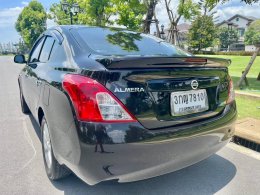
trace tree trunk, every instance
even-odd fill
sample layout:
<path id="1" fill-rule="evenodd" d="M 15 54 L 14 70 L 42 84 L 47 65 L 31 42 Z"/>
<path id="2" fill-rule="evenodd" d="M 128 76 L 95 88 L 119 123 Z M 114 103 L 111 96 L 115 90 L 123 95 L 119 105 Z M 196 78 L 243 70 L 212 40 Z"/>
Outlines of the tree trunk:
<path id="1" fill-rule="evenodd" d="M 143 32 L 149 34 L 150 32 L 150 28 L 154 15 L 155 9 L 157 2 L 157 0 L 151 0 L 148 6 L 146 17 L 144 21 L 143 30 Z"/>
<path id="2" fill-rule="evenodd" d="M 171 1 L 169 1 L 165 0 L 165 4 L 169 20 L 170 20 L 171 26 L 169 32 L 169 42 L 170 42 L 175 45 L 179 44 L 178 43 L 178 37 L 177 32 L 178 34 L 177 26 L 182 16 L 183 15 L 175 16 L 174 15 L 172 11 L 169 6 Z M 184 0 L 181 2 L 184 3 Z"/>
<path id="3" fill-rule="evenodd" d="M 251 58 L 250 61 L 241 77 L 237 85 L 239 87 L 240 87 L 243 81 L 246 77 L 246 76 L 248 73 L 256 58 L 258 53 L 260 52 L 260 47 L 258 47 Z"/>
<path id="4" fill-rule="evenodd" d="M 159 27 L 159 23 L 156 16 L 156 14 L 154 11 L 154 16 L 156 27 L 156 32 L 157 30 L 156 34 L 157 32 L 157 37 L 162 38 L 160 32 Z"/>
<path id="5" fill-rule="evenodd" d="M 173 26 L 173 33 L 172 31 L 173 35 L 173 42 L 171 42 L 175 45 L 178 45 L 178 41 L 177 32 L 178 31 L 177 28 L 177 23 L 174 23 Z"/>
<path id="6" fill-rule="evenodd" d="M 260 71 L 259 74 L 257 78 L 257 81 L 260 81 Z"/>
<path id="7" fill-rule="evenodd" d="M 177 32 L 178 34 L 177 25 L 175 22 L 171 22 L 171 27 L 170 25 L 169 33 L 168 38 L 169 36 L 168 40 L 169 42 L 175 45 L 178 45 L 178 36 Z"/>

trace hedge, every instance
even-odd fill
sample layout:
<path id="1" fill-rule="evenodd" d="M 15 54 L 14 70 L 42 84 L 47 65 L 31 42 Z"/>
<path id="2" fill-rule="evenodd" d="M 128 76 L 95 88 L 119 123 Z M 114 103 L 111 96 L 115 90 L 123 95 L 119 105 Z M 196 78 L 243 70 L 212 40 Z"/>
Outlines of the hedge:
<path id="1" fill-rule="evenodd" d="M 195 51 L 191 51 L 191 53 L 196 54 L 212 55 L 226 55 L 241 56 L 252 56 L 254 52 L 242 51 L 231 51 L 227 52 L 221 51 L 217 52 L 211 51 L 201 51 L 199 52 Z M 260 56 L 260 53 L 258 53 L 258 56 Z"/>

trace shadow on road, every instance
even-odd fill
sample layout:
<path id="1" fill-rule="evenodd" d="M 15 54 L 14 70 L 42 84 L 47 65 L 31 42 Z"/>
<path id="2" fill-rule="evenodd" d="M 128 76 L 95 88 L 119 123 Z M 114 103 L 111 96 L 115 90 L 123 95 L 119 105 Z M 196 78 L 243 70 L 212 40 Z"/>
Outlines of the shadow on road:
<path id="1" fill-rule="evenodd" d="M 65 195 L 78 194 L 139 194 L 209 194 L 213 194 L 217 192 L 229 183 L 236 174 L 236 167 L 229 161 L 225 159 L 218 155 L 214 155 L 209 158 L 201 162 L 194 165 L 178 171 L 169 174 L 154 178 L 137 182 L 127 183 L 118 183 L 115 181 L 109 181 L 100 183 L 94 186 L 90 186 L 86 184 L 75 176 L 73 175 L 60 181 L 53 182 L 54 186 L 63 191 Z"/>
<path id="2" fill-rule="evenodd" d="M 94 186 L 89 186 L 79 179 L 74 175 L 71 176 L 60 181 L 54 181 L 53 184 L 55 187 L 64 192 L 65 195 L 78 194 L 114 194 L 112 195 L 119 194 L 176 194 L 213 194 L 217 192 L 229 183 L 236 174 L 236 167 L 229 161 L 225 159 L 218 155 L 213 155 L 213 156 L 197 164 L 173 173 L 150 179 L 137 182 L 127 183 L 118 183 L 115 181 L 109 181 L 100 183 Z"/>
<path id="3" fill-rule="evenodd" d="M 41 131 L 39 126 L 37 122 L 32 115 L 33 114 L 29 114 L 29 119 L 30 119 L 36 134 L 40 141 L 41 141 Z"/>
<path id="4" fill-rule="evenodd" d="M 114 194 L 112 195 L 119 194 L 167 194 L 213 194 L 219 191 L 231 181 L 235 175 L 237 170 L 235 166 L 229 161 L 216 154 L 209 158 L 196 164 L 181 170 L 168 174 L 158 177 L 150 179 L 137 182 L 127 183 L 118 183 L 115 181 L 110 181 L 102 182 L 94 186 L 89 186 L 74 175 L 68 177 L 59 181 L 52 181 L 53 185 L 58 189 L 64 192 L 65 195 L 82 194 Z M 39 126 L 33 117 L 29 115 L 31 121 L 39 140 L 41 135 Z"/>

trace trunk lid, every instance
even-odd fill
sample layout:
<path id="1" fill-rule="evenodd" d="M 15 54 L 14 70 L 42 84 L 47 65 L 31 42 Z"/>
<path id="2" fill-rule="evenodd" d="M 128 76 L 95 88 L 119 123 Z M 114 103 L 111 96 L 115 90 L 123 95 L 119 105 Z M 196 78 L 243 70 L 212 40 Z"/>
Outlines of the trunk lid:
<path id="1" fill-rule="evenodd" d="M 156 58 L 138 58 L 96 59 L 108 69 L 106 81 L 106 86 L 127 108 L 137 119 L 143 126 L 149 129 L 154 129 L 189 123 L 199 120 L 203 120 L 217 115 L 222 112 L 225 107 L 225 103 L 228 96 L 228 87 L 229 79 L 227 66 L 231 63 L 229 61 L 221 59 L 210 59 L 194 57 L 172 58 L 165 58 L 160 57 Z M 195 95 L 198 100 L 198 103 L 192 103 L 192 99 Z M 198 109 L 196 113 L 190 113 L 189 110 L 194 108 Z M 179 102 L 174 102 L 177 98 Z"/>

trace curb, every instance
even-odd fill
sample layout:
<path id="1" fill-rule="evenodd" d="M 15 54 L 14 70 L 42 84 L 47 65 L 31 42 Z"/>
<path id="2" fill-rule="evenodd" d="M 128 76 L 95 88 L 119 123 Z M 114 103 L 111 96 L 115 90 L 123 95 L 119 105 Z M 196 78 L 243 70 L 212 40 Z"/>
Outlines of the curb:
<path id="1" fill-rule="evenodd" d="M 238 97 L 243 97 L 253 99 L 260 100 L 260 95 L 252 94 L 243 92 L 235 91 L 235 95 Z"/>
<path id="2" fill-rule="evenodd" d="M 260 129 L 258 128 L 260 124 L 260 120 L 255 119 L 251 118 L 244 118 L 246 119 L 238 120 L 236 123 L 236 125 L 235 136 L 243 138 L 258 144 L 260 144 Z"/>

